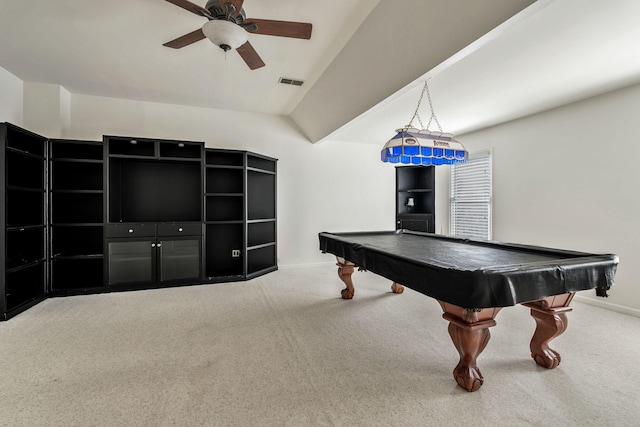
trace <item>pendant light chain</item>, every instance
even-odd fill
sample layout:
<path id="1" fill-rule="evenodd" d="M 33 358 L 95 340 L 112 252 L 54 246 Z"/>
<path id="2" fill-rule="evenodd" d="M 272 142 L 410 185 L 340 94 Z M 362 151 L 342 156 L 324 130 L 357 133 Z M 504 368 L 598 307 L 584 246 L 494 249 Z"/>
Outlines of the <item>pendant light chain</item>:
<path id="1" fill-rule="evenodd" d="M 429 90 L 427 85 L 427 81 L 425 81 L 425 87 L 427 94 L 428 99 L 431 112 L 431 116 L 427 125 L 427 131 L 432 121 L 433 120 L 434 120 L 440 132 L 443 133 L 442 128 L 435 114 Z"/>
<path id="2" fill-rule="evenodd" d="M 421 104 L 424 94 L 426 86 L 426 80 L 421 93 L 414 113 L 407 127 L 410 128 L 414 119 L 417 118 L 419 123 L 422 128 L 424 128 L 423 124 L 419 115 L 419 108 Z"/>
<path id="3" fill-rule="evenodd" d="M 442 134 L 442 128 L 436 116 L 433 108 L 432 101 L 429 90 L 427 81 L 425 81 L 422 91 L 417 104 L 416 109 L 407 127 L 411 127 L 413 120 L 417 118 L 422 130 L 429 130 L 429 127 L 434 120 L 439 130 Z M 419 114 L 419 109 L 425 92 L 427 93 L 427 97 L 429 104 L 431 115 L 428 123 L 426 127 L 424 125 Z"/>

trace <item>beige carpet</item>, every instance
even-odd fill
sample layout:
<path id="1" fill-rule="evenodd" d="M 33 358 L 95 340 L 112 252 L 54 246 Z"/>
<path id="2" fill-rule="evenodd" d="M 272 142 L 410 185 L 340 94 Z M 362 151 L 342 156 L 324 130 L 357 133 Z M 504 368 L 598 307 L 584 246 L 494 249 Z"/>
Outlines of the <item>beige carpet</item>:
<path id="1" fill-rule="evenodd" d="M 50 299 L 0 325 L 0 426 L 108 426 L 137 425 L 312 426 L 319 425 L 414 426 L 439 425 L 640 426 L 640 385 L 638 366 L 640 351 L 640 319 L 574 302 L 567 331 L 551 345 L 562 354 L 562 363 L 555 371 L 538 367 L 529 356 L 528 342 L 536 324 L 523 306 L 506 308 L 497 317 L 498 325 L 491 329 L 492 339 L 477 361 L 486 380 L 481 390 L 470 394 L 457 386 L 451 375 L 458 358 L 436 301 L 407 289 L 403 295 L 390 294 L 388 281 L 371 273 L 354 273 L 356 296 L 351 302 L 339 299 L 341 285 L 333 265 L 283 270 L 246 282 Z"/>

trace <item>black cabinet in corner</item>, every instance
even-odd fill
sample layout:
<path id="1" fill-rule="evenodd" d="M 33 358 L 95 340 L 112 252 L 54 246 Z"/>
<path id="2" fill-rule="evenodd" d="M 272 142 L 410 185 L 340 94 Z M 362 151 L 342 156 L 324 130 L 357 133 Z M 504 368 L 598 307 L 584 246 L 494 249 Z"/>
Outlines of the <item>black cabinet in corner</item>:
<path id="1" fill-rule="evenodd" d="M 431 233 L 435 232 L 435 171 L 434 166 L 404 166 L 400 167 L 396 167 L 396 229 L 405 229 Z"/>

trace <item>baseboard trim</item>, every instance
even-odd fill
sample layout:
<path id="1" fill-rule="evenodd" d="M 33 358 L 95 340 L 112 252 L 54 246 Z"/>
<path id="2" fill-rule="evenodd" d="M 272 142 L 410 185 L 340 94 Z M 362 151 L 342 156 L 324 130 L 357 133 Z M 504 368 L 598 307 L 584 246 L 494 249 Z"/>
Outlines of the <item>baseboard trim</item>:
<path id="1" fill-rule="evenodd" d="M 586 297 L 579 295 L 575 295 L 574 300 L 582 303 L 606 309 L 616 312 L 640 318 L 640 310 L 607 302 L 607 301 L 602 298 L 597 300 L 592 298 Z"/>

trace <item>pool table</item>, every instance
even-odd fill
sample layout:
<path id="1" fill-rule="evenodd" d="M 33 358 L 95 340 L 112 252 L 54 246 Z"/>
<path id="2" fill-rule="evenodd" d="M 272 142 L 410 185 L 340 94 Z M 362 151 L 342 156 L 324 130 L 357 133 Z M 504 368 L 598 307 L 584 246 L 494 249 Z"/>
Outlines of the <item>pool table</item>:
<path id="1" fill-rule="evenodd" d="M 461 359 L 452 373 L 458 384 L 467 391 L 477 391 L 482 385 L 484 380 L 477 365 L 477 358 L 491 338 L 488 328 L 496 325 L 495 318 L 501 308 L 518 304 L 529 307 L 537 326 L 530 344 L 531 356 L 537 364 L 550 369 L 557 367 L 561 359 L 559 353 L 549 347 L 549 342 L 564 332 L 567 326 L 566 312 L 571 311 L 570 303 L 576 291 L 595 289 L 598 296 L 607 296 L 606 291 L 613 285 L 618 259 L 616 255 L 587 253 L 492 241 L 475 240 L 403 230 L 390 231 L 335 233 L 319 232 L 320 251 L 335 255 L 338 261 L 338 275 L 347 287 L 341 292 L 344 299 L 352 299 L 355 291 L 351 276 L 355 268 L 373 272 L 393 282 L 391 288 L 394 293 L 402 293 L 405 286 L 437 300 L 442 307 L 444 320 L 450 321 L 448 331 Z"/>

